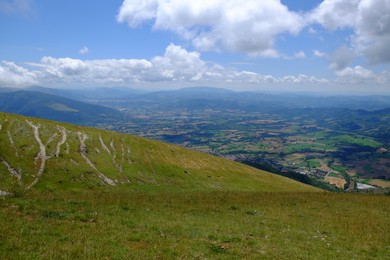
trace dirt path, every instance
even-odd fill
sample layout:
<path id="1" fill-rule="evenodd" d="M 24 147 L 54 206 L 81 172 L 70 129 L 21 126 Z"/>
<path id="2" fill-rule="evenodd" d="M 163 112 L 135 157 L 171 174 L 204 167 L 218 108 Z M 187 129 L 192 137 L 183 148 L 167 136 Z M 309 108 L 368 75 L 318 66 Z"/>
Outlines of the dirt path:
<path id="1" fill-rule="evenodd" d="M 110 150 L 105 144 L 104 141 L 100 135 L 99 137 L 100 141 L 103 149 L 104 150 L 109 154 L 112 160 L 112 162 L 117 169 L 122 173 L 123 173 L 123 167 L 116 162 L 116 150 L 114 145 L 114 141 L 112 140 L 111 139 L 110 146 L 114 152 L 112 154 Z"/>
<path id="2" fill-rule="evenodd" d="M 116 158 L 116 149 L 114 145 L 114 141 L 113 139 L 110 143 L 110 146 L 112 149 L 113 150 L 112 161 L 116 168 L 122 173 L 123 173 L 123 169 L 122 166 L 117 163 Z"/>
<path id="3" fill-rule="evenodd" d="M 66 143 L 67 137 L 67 132 L 65 128 L 57 126 L 58 129 L 61 133 L 61 137 L 62 135 L 61 139 L 57 144 L 55 155 L 55 157 L 59 157 L 60 151 L 61 146 Z"/>
<path id="4" fill-rule="evenodd" d="M 0 197 L 11 195 L 13 194 L 5 191 L 0 190 Z"/>
<path id="5" fill-rule="evenodd" d="M 79 149 L 81 154 L 81 155 L 89 166 L 95 170 L 99 175 L 100 178 L 107 184 L 114 186 L 116 186 L 115 182 L 111 179 L 106 176 L 97 169 L 96 167 L 90 160 L 87 156 L 87 148 L 85 144 L 85 142 L 88 138 L 89 137 L 85 134 L 80 132 L 77 133 L 80 143 Z"/>
<path id="6" fill-rule="evenodd" d="M 127 146 L 127 160 L 129 164 L 132 164 L 131 157 L 130 159 L 131 152 L 129 146 Z"/>
<path id="7" fill-rule="evenodd" d="M 123 142 L 121 145 L 121 164 L 124 165 L 125 156 L 125 152 Z"/>
<path id="8" fill-rule="evenodd" d="M 19 184 L 20 183 L 22 175 L 21 174 L 21 173 L 14 169 L 5 159 L 6 158 L 1 157 L 0 160 L 7 168 L 11 174 L 13 176 L 18 179 Z"/>
<path id="9" fill-rule="evenodd" d="M 111 153 L 109 149 L 105 144 L 101 136 L 99 136 L 99 139 L 101 143 L 101 145 L 104 151 L 105 150 L 111 157 Z"/>
<path id="10" fill-rule="evenodd" d="M 46 162 L 46 161 L 48 158 L 46 155 L 46 146 L 45 146 L 40 138 L 39 133 L 39 126 L 34 125 L 33 123 L 27 120 L 25 121 L 32 127 L 34 135 L 34 137 L 38 143 L 39 145 L 39 151 L 35 159 L 40 159 L 41 161 L 41 163 L 38 171 L 34 180 L 27 188 L 28 189 L 29 189 L 36 184 L 39 180 L 45 168 Z"/>
<path id="11" fill-rule="evenodd" d="M 14 141 L 11 133 L 9 129 L 8 128 L 7 133 L 12 149 L 13 147 L 15 151 L 15 156 L 18 157 L 19 157 L 19 155 L 17 149 L 16 149 Z"/>

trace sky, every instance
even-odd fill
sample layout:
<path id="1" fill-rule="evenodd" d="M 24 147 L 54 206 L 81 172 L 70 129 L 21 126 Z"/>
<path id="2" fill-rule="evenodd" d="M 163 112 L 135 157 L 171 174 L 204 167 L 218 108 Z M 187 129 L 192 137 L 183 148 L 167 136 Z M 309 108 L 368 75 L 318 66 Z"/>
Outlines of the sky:
<path id="1" fill-rule="evenodd" d="M 272 91 L 277 92 L 309 92 L 390 94 L 390 0 L 201 0 L 112 0 L 108 1 L 76 0 L 0 0 L 0 86 L 15 88 L 38 86 L 57 88 L 122 87 L 144 89 L 173 89 L 198 86 L 221 87 L 236 90 Z"/>

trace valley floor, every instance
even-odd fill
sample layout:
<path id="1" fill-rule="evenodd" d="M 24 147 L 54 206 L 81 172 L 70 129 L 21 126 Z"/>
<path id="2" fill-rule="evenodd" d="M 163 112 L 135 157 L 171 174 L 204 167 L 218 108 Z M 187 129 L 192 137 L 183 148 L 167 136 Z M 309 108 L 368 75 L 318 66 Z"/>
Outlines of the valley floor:
<path id="1" fill-rule="evenodd" d="M 390 196 L 330 193 L 267 193 L 245 192 L 151 192 L 110 190 L 112 191 L 42 192 L 30 191 L 28 195 L 0 198 L 0 259 L 7 259 L 103 259 L 170 259 L 174 258 L 229 259 L 379 259 L 390 258 Z"/>

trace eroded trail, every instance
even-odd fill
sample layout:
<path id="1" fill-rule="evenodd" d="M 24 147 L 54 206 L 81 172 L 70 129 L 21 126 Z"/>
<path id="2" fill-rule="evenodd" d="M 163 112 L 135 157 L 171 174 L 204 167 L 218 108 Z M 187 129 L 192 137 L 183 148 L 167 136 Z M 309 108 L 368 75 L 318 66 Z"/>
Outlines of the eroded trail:
<path id="1" fill-rule="evenodd" d="M 122 173 L 123 173 L 123 169 L 122 165 L 119 165 L 116 160 L 116 149 L 114 144 L 114 140 L 111 140 L 110 145 L 110 146 L 113 151 L 113 153 L 111 153 L 111 151 L 106 145 L 104 142 L 104 141 L 100 135 L 99 138 L 101 145 L 104 151 L 106 151 L 110 156 L 112 160 L 112 162 L 117 169 Z"/>
<path id="2" fill-rule="evenodd" d="M 6 158 L 0 157 L 0 161 L 6 166 L 11 175 L 18 179 L 19 185 L 21 181 L 22 174 L 12 167 L 5 159 Z"/>
<path id="3" fill-rule="evenodd" d="M 116 168 L 122 173 L 123 173 L 123 170 L 122 165 L 119 165 L 116 160 L 116 149 L 114 144 L 114 140 L 113 139 L 110 143 L 110 146 L 114 152 L 113 153 L 112 157 L 112 161 Z"/>
<path id="4" fill-rule="evenodd" d="M 78 137 L 80 142 L 79 150 L 81 155 L 89 166 L 95 170 L 99 175 L 99 176 L 105 183 L 110 185 L 115 186 L 116 184 L 113 180 L 109 178 L 98 170 L 96 167 L 90 160 L 87 156 L 87 148 L 85 142 L 88 138 L 89 137 L 85 134 L 80 132 L 77 132 Z"/>
<path id="5" fill-rule="evenodd" d="M 29 189 L 36 184 L 39 180 L 45 168 L 46 162 L 48 158 L 46 155 L 46 147 L 43 143 L 39 135 L 39 126 L 35 125 L 31 122 L 27 120 L 26 121 L 32 128 L 33 129 L 34 137 L 38 143 L 39 145 L 39 151 L 36 157 L 35 158 L 36 162 L 39 158 L 41 163 L 35 178 L 33 182 L 26 188 Z"/>
<path id="6" fill-rule="evenodd" d="M 101 143 L 101 145 L 104 151 L 105 150 L 110 156 L 111 154 L 111 153 L 107 146 L 105 144 L 101 136 L 99 136 L 99 139 Z"/>
<path id="7" fill-rule="evenodd" d="M 59 157 L 60 153 L 61 146 L 66 143 L 67 137 L 67 132 L 65 128 L 57 126 L 58 129 L 61 133 L 61 139 L 57 144 L 56 148 L 55 157 Z"/>
<path id="8" fill-rule="evenodd" d="M 0 197 L 12 195 L 13 194 L 5 191 L 0 190 Z"/>
<path id="9" fill-rule="evenodd" d="M 19 157 L 19 155 L 17 149 L 16 149 L 14 141 L 11 133 L 9 129 L 8 130 L 7 132 L 8 138 L 12 147 L 15 151 L 15 156 L 18 157 Z"/>

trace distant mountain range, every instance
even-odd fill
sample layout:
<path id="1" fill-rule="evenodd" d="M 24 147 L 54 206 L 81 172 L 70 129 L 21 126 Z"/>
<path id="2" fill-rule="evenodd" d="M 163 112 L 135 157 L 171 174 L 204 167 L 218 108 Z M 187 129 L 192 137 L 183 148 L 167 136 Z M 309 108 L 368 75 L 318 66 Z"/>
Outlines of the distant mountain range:
<path id="1" fill-rule="evenodd" d="M 35 91 L 23 90 L 17 91 L 8 91 L 0 92 L 0 111 L 17 114 L 42 118 L 78 124 L 93 125 L 98 123 L 102 120 L 112 120 L 116 118 L 120 118 L 122 114 L 118 111 L 112 108 L 100 106 L 101 105 L 91 104 L 55 95 Z"/>
<path id="2" fill-rule="evenodd" d="M 276 94 L 244 91 L 240 92 L 220 88 L 204 87 L 190 87 L 176 90 L 156 91 L 147 91 L 122 87 L 110 87 L 71 89 L 60 89 L 46 88 L 37 86 L 25 89 L 25 91 L 43 93 L 57 96 L 84 102 L 115 107 L 131 104 L 140 105 L 144 103 L 154 103 L 160 106 L 176 108 L 191 108 L 203 107 L 208 104 L 209 106 L 225 108 L 241 108 L 245 110 L 273 111 L 282 108 L 340 108 L 359 109 L 371 111 L 390 108 L 390 96 L 380 95 L 367 96 L 325 95 L 302 93 L 292 93 Z M 0 93 L 9 92 L 13 90 L 11 89 L 0 88 Z"/>
<path id="3" fill-rule="evenodd" d="M 31 87 L 24 90 L 15 90 L 7 88 L 0 88 L 0 111 L 84 125 L 107 125 L 124 119 L 123 114 L 118 110 L 141 109 L 147 108 L 156 111 L 164 111 L 177 109 L 190 111 L 207 109 L 226 110 L 230 109 L 243 111 L 280 114 L 285 116 L 303 111 L 309 115 L 334 114 L 338 116 L 344 115 L 348 118 L 351 113 L 355 115 L 380 114 L 387 113 L 390 106 L 390 96 L 324 96 L 308 94 L 276 94 L 253 92 L 238 92 L 221 88 L 201 87 L 193 87 L 176 90 L 160 91 L 145 91 L 122 87 L 104 88 L 58 89 L 39 87 Z M 124 120 L 131 120 L 130 117 Z"/>

